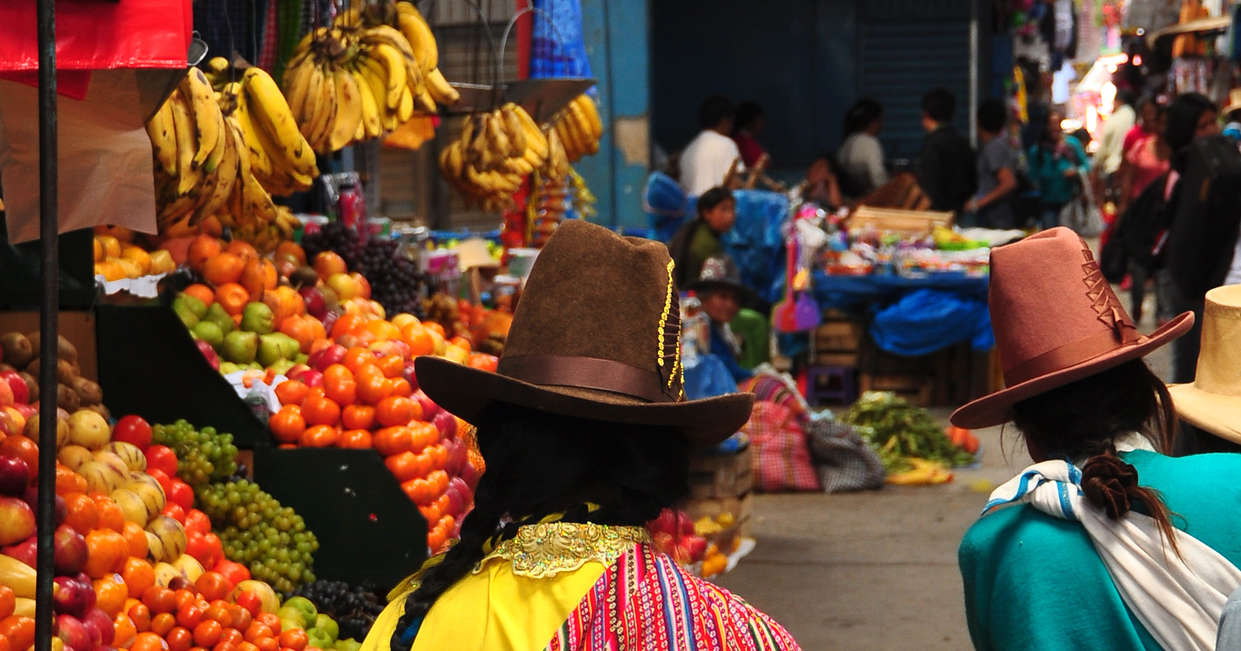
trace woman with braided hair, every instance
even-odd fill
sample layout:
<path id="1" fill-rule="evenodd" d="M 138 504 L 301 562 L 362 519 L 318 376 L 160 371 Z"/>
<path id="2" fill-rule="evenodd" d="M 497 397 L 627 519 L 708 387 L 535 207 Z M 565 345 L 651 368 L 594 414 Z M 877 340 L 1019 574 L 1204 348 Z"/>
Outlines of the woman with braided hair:
<path id="1" fill-rule="evenodd" d="M 655 241 L 621 237 L 577 219 L 563 224 L 547 242 L 530 274 L 496 374 L 429 357 L 416 360 L 418 384 L 437 404 L 477 426 L 478 445 L 487 465 L 457 544 L 396 587 L 364 642 L 362 651 L 411 651 L 780 650 L 800 648 L 786 630 L 740 598 L 682 571 L 673 559 L 654 550 L 644 524 L 688 495 L 688 461 L 691 448 L 718 443 L 747 421 L 753 396 L 736 394 L 684 401 L 680 361 L 678 292 L 667 248 Z"/>
<path id="2" fill-rule="evenodd" d="M 990 301 L 994 329 L 1007 388 L 969 403 L 951 415 L 953 424 L 974 429 L 1013 421 L 1035 463 L 991 494 L 981 517 L 967 532 L 959 550 L 969 628 L 976 649 L 1215 649 L 1220 618 L 1229 595 L 1241 585 L 1241 521 L 1235 507 L 1241 500 L 1241 456 L 1220 454 L 1170 458 L 1176 420 L 1169 391 L 1140 357 L 1186 333 L 1193 324 L 1193 313 L 1183 313 L 1149 335 L 1140 334 L 1106 282 L 1085 243 L 1068 228 L 1057 227 L 992 251 Z"/>

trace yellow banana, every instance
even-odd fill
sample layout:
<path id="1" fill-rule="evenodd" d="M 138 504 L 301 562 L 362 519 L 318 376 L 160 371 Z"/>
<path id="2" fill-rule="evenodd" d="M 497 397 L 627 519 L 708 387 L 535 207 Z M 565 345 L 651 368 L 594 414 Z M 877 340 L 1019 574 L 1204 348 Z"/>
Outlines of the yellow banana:
<path id="1" fill-rule="evenodd" d="M 284 97 L 273 79 L 262 69 L 255 67 L 247 69 L 243 80 L 243 87 L 254 109 L 252 113 L 257 117 L 257 125 L 265 130 L 292 166 L 300 170 L 308 170 L 315 165 L 315 155 L 300 132 L 296 121 Z"/>
<path id="2" fill-rule="evenodd" d="M 334 79 L 336 87 L 336 100 L 337 110 L 331 135 L 329 139 L 329 146 L 332 151 L 338 150 L 351 142 L 363 118 L 363 107 L 361 97 L 361 91 L 354 76 L 344 68 L 337 68 L 334 72 Z"/>
<path id="3" fill-rule="evenodd" d="M 386 74 L 385 78 L 387 91 L 386 98 L 386 105 L 390 108 L 398 108 L 402 101 L 402 91 L 407 90 L 406 71 L 405 63 L 400 52 L 385 42 L 372 47 L 370 51 L 383 65 Z"/>
<path id="4" fill-rule="evenodd" d="M 460 98 L 459 92 L 453 87 L 449 83 L 443 75 L 438 69 L 434 69 L 426 74 L 425 79 L 428 90 L 438 103 L 449 105 L 455 105 Z"/>
<path id="5" fill-rule="evenodd" d="M 532 149 L 540 159 L 545 159 L 548 155 L 548 146 L 547 141 L 542 132 L 527 111 L 521 105 L 513 104 L 513 112 L 516 116 L 524 129 L 526 143 L 529 149 Z"/>
<path id="6" fill-rule="evenodd" d="M 334 77 L 329 70 L 324 69 L 323 74 L 323 80 L 318 89 L 318 97 L 309 99 L 308 102 L 312 101 L 320 103 L 319 109 L 315 115 L 314 121 L 309 123 L 310 132 L 305 134 L 312 147 L 317 151 L 328 151 L 328 143 L 335 121 L 335 115 L 338 108 L 336 100 L 336 88 Z"/>
<path id="7" fill-rule="evenodd" d="M 306 57 L 296 64 L 290 62 L 284 73 L 284 86 L 287 91 L 288 105 L 293 116 L 297 117 L 303 115 L 304 103 L 308 94 L 309 78 L 316 65 L 310 57 Z"/>
<path id="8" fill-rule="evenodd" d="M 198 140 L 192 163 L 196 166 L 202 166 L 215 149 L 223 143 L 221 130 L 223 126 L 222 116 L 212 88 L 200 69 L 195 67 L 190 69 L 179 85 L 179 90 L 192 112 Z"/>
<path id="9" fill-rule="evenodd" d="M 163 171 L 170 176 L 175 175 L 177 170 L 177 144 L 173 119 L 171 101 L 165 101 L 146 125 L 146 129 L 151 141 L 155 157 Z"/>
<path id="10" fill-rule="evenodd" d="M 515 110 L 516 104 L 510 102 L 501 107 L 500 112 L 504 122 L 504 128 L 512 146 L 512 156 L 522 156 L 527 148 L 525 133 L 522 123 L 517 115 Z"/>
<path id="11" fill-rule="evenodd" d="M 364 125 L 364 131 L 361 139 L 378 137 L 384 133 L 379 108 L 365 74 L 358 72 L 352 74 L 356 80 L 362 108 L 362 119 L 360 124 Z"/>
<path id="12" fill-rule="evenodd" d="M 189 107 L 179 91 L 173 93 L 169 100 L 173 117 L 175 135 L 177 143 L 177 175 L 178 182 L 176 192 L 177 196 L 184 196 L 196 185 L 200 176 L 193 160 L 197 149 L 195 145 L 195 131 L 194 121 Z"/>
<path id="13" fill-rule="evenodd" d="M 249 101 L 244 92 L 237 96 L 238 101 L 237 108 L 233 114 L 240 129 L 249 154 L 249 158 L 252 175 L 266 177 L 272 175 L 273 165 L 271 154 L 264 148 L 263 139 L 260 133 L 260 128 L 256 125 L 250 111 Z"/>
<path id="14" fill-rule="evenodd" d="M 237 177 L 239 162 L 232 131 L 226 126 L 224 130 L 225 136 L 222 158 L 215 173 L 211 175 L 214 185 L 210 193 L 202 202 L 196 211 L 196 219 L 201 219 L 215 214 L 225 205 L 232 193 L 233 185 L 236 181 Z"/>
<path id="15" fill-rule="evenodd" d="M 407 86 L 402 88 L 402 90 L 397 108 L 397 117 L 398 123 L 403 123 L 409 120 L 412 116 L 414 111 L 413 102 L 413 95 Z"/>
<path id="16" fill-rule="evenodd" d="M 428 73 L 438 67 L 438 49 L 437 44 L 429 26 L 425 19 L 414 5 L 408 2 L 398 2 L 397 6 L 398 10 L 398 24 L 402 33 L 409 42 L 424 73 Z"/>

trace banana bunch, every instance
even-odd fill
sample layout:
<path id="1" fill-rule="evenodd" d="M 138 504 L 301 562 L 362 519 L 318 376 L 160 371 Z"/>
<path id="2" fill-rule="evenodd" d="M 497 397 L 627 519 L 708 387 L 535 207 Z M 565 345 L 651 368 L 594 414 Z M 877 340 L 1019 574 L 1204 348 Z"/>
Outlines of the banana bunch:
<path id="1" fill-rule="evenodd" d="M 553 120 L 553 128 L 561 141 L 570 162 L 574 163 L 584 156 L 598 153 L 599 141 L 603 132 L 602 123 L 594 101 L 586 94 L 581 94 L 561 110 Z"/>
<path id="2" fill-rule="evenodd" d="M 251 169 L 257 181 L 267 190 L 275 195 L 286 196 L 294 192 L 309 190 L 319 173 L 315 153 L 299 130 L 288 102 L 271 76 L 260 68 L 247 68 L 238 83 L 225 85 L 220 98 L 227 115 L 235 116 L 251 154 Z"/>
<path id="3" fill-rule="evenodd" d="M 297 47 L 286 68 L 284 82 L 293 112 L 304 136 L 318 152 L 335 151 L 353 142 L 380 137 L 406 122 L 418 111 L 432 113 L 438 110 L 437 103 L 454 104 L 460 97 L 439 71 L 437 46 L 428 26 L 414 7 L 406 3 L 353 7 L 343 13 L 332 28 L 320 28 L 309 33 Z"/>
<path id="4" fill-rule="evenodd" d="M 154 155 L 158 226 L 162 232 L 174 224 L 187 222 L 191 227 L 205 218 L 227 210 L 232 197 L 241 193 L 242 185 L 238 172 L 244 147 L 228 127 L 213 90 L 203 72 L 196 68 L 191 68 L 175 90 L 146 125 Z"/>
<path id="5" fill-rule="evenodd" d="M 512 195 L 521 187 L 524 177 L 551 164 L 554 152 L 548 137 L 521 106 L 510 102 L 490 112 L 469 115 L 465 120 L 460 137 L 443 149 L 439 159 L 441 172 L 462 194 L 477 200 L 489 211 L 513 209 Z M 556 162 L 568 166 L 562 147 L 559 151 L 561 160 Z"/>

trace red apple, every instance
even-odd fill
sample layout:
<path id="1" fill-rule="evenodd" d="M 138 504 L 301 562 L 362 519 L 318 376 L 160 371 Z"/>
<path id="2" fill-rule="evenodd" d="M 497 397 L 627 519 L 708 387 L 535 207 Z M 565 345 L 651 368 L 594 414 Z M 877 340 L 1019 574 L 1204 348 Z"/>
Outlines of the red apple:
<path id="1" fill-rule="evenodd" d="M 358 295 L 365 299 L 371 299 L 371 286 L 367 278 L 358 272 L 353 272 L 348 275 L 358 283 L 359 291 Z"/>
<path id="2" fill-rule="evenodd" d="M 22 459 L 6 455 L 0 455 L 0 494 L 15 497 L 24 495 L 31 479 L 30 469 L 27 463 Z"/>
<path id="3" fill-rule="evenodd" d="M 83 623 L 94 638 L 96 631 L 99 635 L 99 639 L 96 643 L 96 649 L 103 645 L 110 645 L 113 641 L 115 630 L 112 619 L 108 617 L 107 613 L 101 609 L 97 608 L 93 608 L 87 614 L 83 621 Z"/>
<path id="4" fill-rule="evenodd" d="M 76 574 L 82 570 L 87 559 L 88 549 L 83 535 L 78 532 L 68 525 L 62 524 L 54 532 L 54 558 L 55 568 L 58 575 L 65 575 Z"/>
<path id="5" fill-rule="evenodd" d="M 702 559 L 705 553 L 708 543 L 704 538 L 696 535 L 683 537 L 679 542 L 678 546 L 684 547 L 689 553 L 691 559 L 695 562 Z"/>
<path id="6" fill-rule="evenodd" d="M 322 293 L 316 288 L 312 286 L 304 286 L 298 291 L 302 297 L 306 307 L 307 313 L 316 318 L 322 320 L 326 314 L 327 310 L 327 305 Z"/>
<path id="7" fill-rule="evenodd" d="M 290 375 L 288 379 L 298 380 L 310 387 L 316 387 L 323 386 L 323 374 L 317 370 L 309 369 L 296 374 L 296 376 Z"/>
<path id="8" fill-rule="evenodd" d="M 39 412 L 35 406 L 28 404 L 18 404 L 14 406 L 24 418 L 28 419 Z"/>
<path id="9" fill-rule="evenodd" d="M 26 539 L 35 533 L 36 529 L 34 512 L 28 504 L 22 499 L 14 497 L 0 497 L 0 545 L 10 545 Z"/>
<path id="10" fill-rule="evenodd" d="M 0 548 L 0 553 L 11 557 L 21 561 L 33 568 L 37 566 L 37 538 L 32 535 L 27 539 L 19 543 Z"/>
<path id="11" fill-rule="evenodd" d="M 14 403 L 17 405 L 25 405 L 29 403 L 29 387 L 17 372 L 12 370 L 6 370 L 0 373 L 0 379 L 7 383 L 12 391 Z"/>
<path id="12" fill-rule="evenodd" d="M 468 462 L 463 465 L 460 476 L 467 484 L 471 491 L 472 491 L 476 488 L 482 473 L 471 463 Z"/>
<path id="13" fill-rule="evenodd" d="M 196 345 L 213 370 L 219 370 L 220 361 L 218 355 L 212 347 L 206 341 L 200 340 L 195 340 Z"/>
<path id="14" fill-rule="evenodd" d="M 112 440 L 130 443 L 144 451 L 150 446 L 152 439 L 152 429 L 149 423 L 139 416 L 135 415 L 126 415 L 117 422 L 113 429 Z"/>
<path id="15" fill-rule="evenodd" d="M 338 309 L 334 308 L 330 308 L 325 315 L 322 320 L 326 331 L 330 333 L 334 324 L 340 316 L 342 312 Z"/>
<path id="16" fill-rule="evenodd" d="M 58 587 L 53 596 L 53 604 L 56 612 L 71 615 L 79 619 L 86 616 L 87 612 L 92 608 L 95 595 L 91 582 L 82 582 L 75 578 L 64 576 L 58 576 L 53 579 Z"/>
<path id="17" fill-rule="evenodd" d="M 412 389 L 416 391 L 420 390 L 416 375 L 415 363 L 414 359 L 407 359 L 404 366 L 403 372 L 403 376 L 409 383 Z"/>
<path id="18" fill-rule="evenodd" d="M 56 617 L 55 623 L 56 635 L 63 643 L 66 650 L 79 651 L 93 651 L 92 637 L 83 623 L 78 619 L 67 614 L 61 614 Z"/>
<path id="19" fill-rule="evenodd" d="M 338 344 L 333 344 L 310 355 L 307 362 L 308 365 L 315 370 L 322 371 L 333 364 L 341 363 L 346 355 L 347 351 L 345 347 Z"/>
<path id="20" fill-rule="evenodd" d="M 300 374 L 302 371 L 312 370 L 311 367 L 304 364 L 296 364 L 289 368 L 283 375 L 287 378 L 296 373 Z"/>

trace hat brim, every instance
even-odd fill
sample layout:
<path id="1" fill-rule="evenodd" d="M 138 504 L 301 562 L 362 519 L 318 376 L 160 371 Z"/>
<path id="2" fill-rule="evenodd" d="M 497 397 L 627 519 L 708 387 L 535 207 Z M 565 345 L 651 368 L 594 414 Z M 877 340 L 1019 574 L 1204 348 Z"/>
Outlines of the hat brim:
<path id="1" fill-rule="evenodd" d="M 610 392 L 570 387 L 537 385 L 493 372 L 477 369 L 440 358 L 423 356 L 415 360 L 415 372 L 420 388 L 440 407 L 470 423 L 475 423 L 484 409 L 494 403 L 504 403 L 559 415 L 624 424 L 666 426 L 681 430 L 692 443 L 705 446 L 719 443 L 741 429 L 750 417 L 753 400 L 752 394 L 736 393 L 704 399 L 680 402 L 650 403 Z"/>
<path id="2" fill-rule="evenodd" d="M 1042 393 L 1068 384 L 1143 356 L 1186 333 L 1193 325 L 1194 317 L 1192 312 L 1184 312 L 1157 329 L 1141 342 L 1118 347 L 1108 352 L 1051 373 L 1036 377 L 979 398 L 957 409 L 949 419 L 953 425 L 969 429 L 977 429 L 1001 424 L 1013 420 L 1012 405 L 1016 403 Z"/>
<path id="3" fill-rule="evenodd" d="M 1204 391 L 1191 384 L 1168 385 L 1177 414 L 1180 418 L 1217 436 L 1234 443 L 1241 444 L 1241 397 L 1217 394 Z"/>

